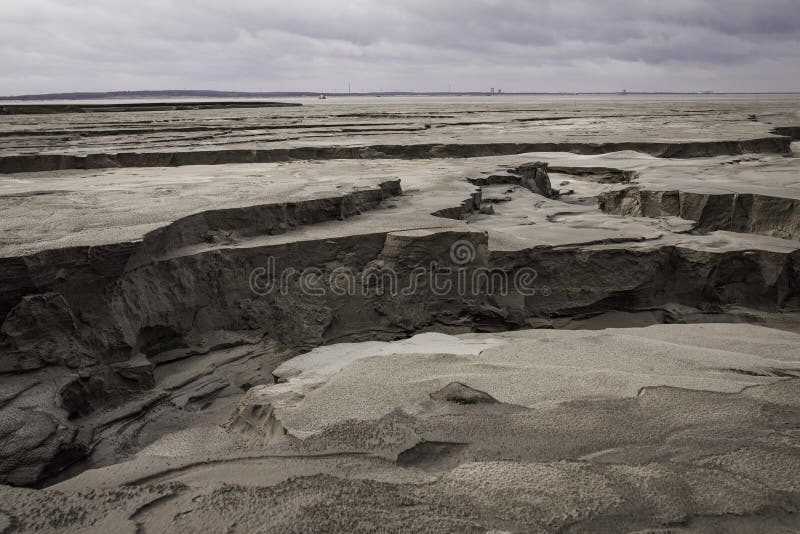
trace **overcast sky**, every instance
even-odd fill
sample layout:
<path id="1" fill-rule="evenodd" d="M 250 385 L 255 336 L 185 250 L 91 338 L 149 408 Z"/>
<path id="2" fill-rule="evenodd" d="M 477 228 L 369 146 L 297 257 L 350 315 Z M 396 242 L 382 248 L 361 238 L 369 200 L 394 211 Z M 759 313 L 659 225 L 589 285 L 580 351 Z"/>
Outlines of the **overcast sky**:
<path id="1" fill-rule="evenodd" d="M 55 92 L 160 89 L 202 89 L 264 91 L 346 91 L 348 82 L 354 91 L 401 90 L 435 91 L 501 88 L 506 91 L 700 91 L 800 91 L 800 0 L 299 0 L 0 0 L 0 95 Z"/>

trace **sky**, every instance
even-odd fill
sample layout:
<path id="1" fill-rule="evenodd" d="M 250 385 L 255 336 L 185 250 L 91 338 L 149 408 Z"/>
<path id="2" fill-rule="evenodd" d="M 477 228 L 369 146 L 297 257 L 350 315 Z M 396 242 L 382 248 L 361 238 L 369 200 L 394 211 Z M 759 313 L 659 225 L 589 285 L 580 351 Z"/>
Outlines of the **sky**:
<path id="1" fill-rule="evenodd" d="M 388 91 L 488 91 L 491 86 L 509 92 L 677 91 L 758 92 L 800 91 L 800 0 L 557 0 L 134 0 L 0 0 L 0 95 L 82 91 L 197 89 L 244 91 L 290 91 L 347 92 Z"/>

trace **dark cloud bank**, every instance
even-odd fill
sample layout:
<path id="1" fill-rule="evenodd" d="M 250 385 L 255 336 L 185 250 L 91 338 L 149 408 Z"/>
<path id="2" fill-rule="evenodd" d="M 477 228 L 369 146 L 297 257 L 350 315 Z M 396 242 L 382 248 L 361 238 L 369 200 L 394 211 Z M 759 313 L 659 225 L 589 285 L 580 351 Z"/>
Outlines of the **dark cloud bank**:
<path id="1" fill-rule="evenodd" d="M 350 82 L 354 91 L 402 90 L 443 91 L 451 85 L 456 90 L 487 90 L 491 85 L 509 91 L 616 91 L 625 88 L 642 91 L 800 91 L 800 0 L 661 0 L 460 1 L 452 0 L 349 1 L 165 0 L 0 0 L 0 94 L 133 89 L 206 89 L 262 91 L 343 91 Z"/>

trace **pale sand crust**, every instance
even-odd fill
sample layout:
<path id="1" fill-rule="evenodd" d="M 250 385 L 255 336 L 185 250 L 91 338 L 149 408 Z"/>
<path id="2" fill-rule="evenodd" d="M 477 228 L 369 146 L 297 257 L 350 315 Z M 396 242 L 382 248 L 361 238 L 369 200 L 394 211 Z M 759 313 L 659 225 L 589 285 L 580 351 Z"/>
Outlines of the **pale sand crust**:
<path id="1" fill-rule="evenodd" d="M 164 438 L 126 463 L 90 471 L 43 492 L 3 488 L 2 510 L 10 524 L 32 531 L 169 529 L 180 532 L 198 529 L 278 532 L 307 530 L 539 531 L 654 528 L 673 524 L 685 529 L 731 526 L 726 518 L 737 515 L 743 529 L 797 528 L 791 495 L 799 490 L 797 443 L 789 426 L 798 416 L 798 383 L 777 372 L 800 372 L 800 335 L 747 325 L 662 325 L 639 329 L 563 332 L 534 330 L 496 334 L 422 334 L 400 342 L 332 345 L 294 358 L 275 370 L 289 382 L 253 389 L 242 403 L 270 403 L 271 395 L 291 389 L 303 396 L 273 412 L 290 435 L 259 443 L 246 431 L 198 428 Z M 428 395 L 450 381 L 459 381 L 493 395 L 501 404 L 473 407 L 431 400 Z M 309 432 L 302 441 L 290 437 L 298 428 Z"/>

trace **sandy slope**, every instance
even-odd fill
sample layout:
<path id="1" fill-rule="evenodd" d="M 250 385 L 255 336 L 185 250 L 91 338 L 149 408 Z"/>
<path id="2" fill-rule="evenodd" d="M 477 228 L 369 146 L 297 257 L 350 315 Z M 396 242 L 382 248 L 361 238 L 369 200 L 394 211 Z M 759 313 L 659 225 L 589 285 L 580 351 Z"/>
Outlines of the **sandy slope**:
<path id="1" fill-rule="evenodd" d="M 275 370 L 286 382 L 249 391 L 226 428 L 200 427 L 167 436 L 126 463 L 90 471 L 44 491 L 1 488 L 0 512 L 11 530 L 54 532 L 62 529 L 94 531 L 194 531 L 198 529 L 235 532 L 368 531 L 623 531 L 670 526 L 680 529 L 784 530 L 798 528 L 800 381 L 788 377 L 800 373 L 800 335 L 745 325 L 663 325 L 639 329 L 570 332 L 533 330 L 498 334 L 422 334 L 401 342 L 332 345 L 296 357 Z M 431 399 L 431 394 L 455 381 L 493 396 L 498 402 L 470 404 Z M 264 428 L 283 428 L 268 440 Z"/>

